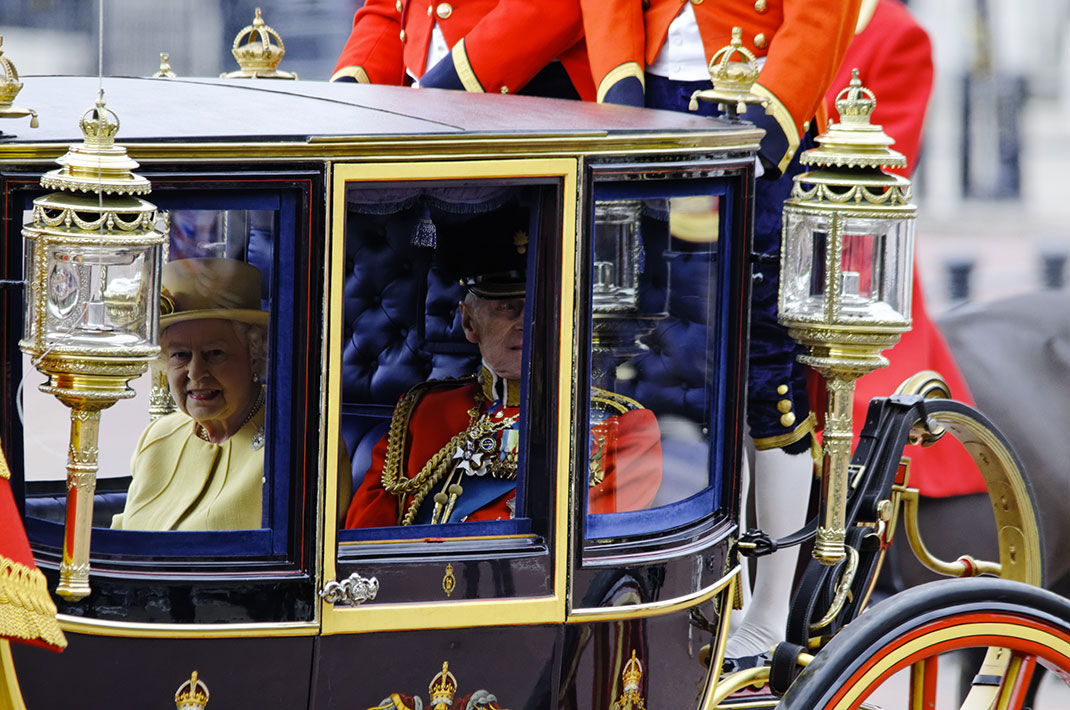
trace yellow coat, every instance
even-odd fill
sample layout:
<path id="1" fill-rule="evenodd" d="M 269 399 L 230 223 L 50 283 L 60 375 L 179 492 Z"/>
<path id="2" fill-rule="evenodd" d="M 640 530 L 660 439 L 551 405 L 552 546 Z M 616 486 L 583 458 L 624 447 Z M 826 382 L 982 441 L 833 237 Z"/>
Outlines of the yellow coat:
<path id="1" fill-rule="evenodd" d="M 252 437 L 265 420 L 262 408 L 244 427 L 223 444 L 215 445 L 197 437 L 195 420 L 184 414 L 176 412 L 152 422 L 142 435 L 132 461 L 132 481 L 123 513 L 113 517 L 112 528 L 134 530 L 215 530 L 254 529 L 262 527 L 263 448 L 253 451 Z"/>

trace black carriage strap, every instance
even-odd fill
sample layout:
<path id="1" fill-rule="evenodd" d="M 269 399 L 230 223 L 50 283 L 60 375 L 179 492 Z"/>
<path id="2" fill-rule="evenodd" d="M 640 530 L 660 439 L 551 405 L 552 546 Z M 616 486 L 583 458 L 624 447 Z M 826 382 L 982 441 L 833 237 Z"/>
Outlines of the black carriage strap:
<path id="1" fill-rule="evenodd" d="M 774 539 L 762 530 L 754 528 L 749 529 L 741 535 L 738 544 L 739 554 L 745 557 L 759 557 L 771 554 L 780 549 L 792 547 L 813 539 L 816 535 L 818 518 L 814 517 L 798 530 L 782 538 Z"/>

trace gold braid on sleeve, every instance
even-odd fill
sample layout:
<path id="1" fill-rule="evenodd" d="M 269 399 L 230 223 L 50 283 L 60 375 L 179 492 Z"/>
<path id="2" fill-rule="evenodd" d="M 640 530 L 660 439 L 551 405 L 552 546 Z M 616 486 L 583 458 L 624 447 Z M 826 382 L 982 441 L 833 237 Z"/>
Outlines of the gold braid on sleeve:
<path id="1" fill-rule="evenodd" d="M 413 494 L 412 500 L 398 524 L 410 526 L 420 505 L 432 487 L 444 476 L 458 446 L 464 442 L 467 429 L 455 435 L 426 462 L 419 473 L 411 478 L 406 478 L 401 469 L 406 458 L 406 442 L 411 416 L 417 405 L 432 385 L 443 382 L 460 383 L 474 378 L 460 378 L 453 380 L 423 383 L 406 393 L 395 407 L 387 437 L 387 446 L 382 477 L 382 483 L 385 490 L 398 497 L 400 503 L 407 494 Z M 482 402 L 478 400 L 474 409 L 477 415 Z"/>

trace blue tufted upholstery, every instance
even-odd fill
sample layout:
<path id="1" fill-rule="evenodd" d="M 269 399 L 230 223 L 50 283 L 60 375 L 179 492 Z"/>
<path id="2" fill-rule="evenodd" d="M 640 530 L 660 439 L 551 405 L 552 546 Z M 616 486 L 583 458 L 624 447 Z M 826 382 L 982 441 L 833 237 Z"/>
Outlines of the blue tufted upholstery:
<path id="1" fill-rule="evenodd" d="M 457 304 L 464 296 L 463 286 L 432 267 L 433 249 L 411 245 L 417 215 L 401 212 L 390 215 L 351 214 L 347 225 L 346 272 L 344 287 L 343 404 L 343 434 L 351 457 L 355 488 L 369 466 L 371 449 L 386 430 L 395 402 L 414 385 L 425 380 L 467 375 L 476 370 L 479 360 L 478 349 L 464 338 Z"/>
<path id="2" fill-rule="evenodd" d="M 699 423 L 703 422 L 708 414 L 706 379 L 707 374 L 700 365 L 706 361 L 709 333 L 707 322 L 709 306 L 707 274 L 716 255 L 711 253 L 676 253 L 667 254 L 672 287 L 669 293 L 669 312 L 643 340 L 649 349 L 631 360 L 636 372 L 635 380 L 618 382 L 618 390 L 661 414 L 676 414 Z"/>
<path id="3" fill-rule="evenodd" d="M 414 216 L 402 213 L 394 215 L 359 215 L 350 219 L 346 258 L 346 277 L 344 291 L 343 401 L 349 403 L 391 405 L 414 384 L 433 377 L 458 376 L 473 371 L 478 361 L 478 350 L 464 339 L 460 329 L 457 303 L 463 296 L 462 286 L 430 271 L 431 249 L 410 245 Z"/>
<path id="4" fill-rule="evenodd" d="M 26 516 L 61 524 L 65 523 L 66 497 L 66 481 L 34 481 L 27 483 L 26 508 Z M 99 478 L 95 492 L 92 522 L 93 527 L 110 528 L 113 515 L 120 513 L 124 510 L 126 498 L 126 490 L 129 486 L 130 476 L 118 478 Z"/>

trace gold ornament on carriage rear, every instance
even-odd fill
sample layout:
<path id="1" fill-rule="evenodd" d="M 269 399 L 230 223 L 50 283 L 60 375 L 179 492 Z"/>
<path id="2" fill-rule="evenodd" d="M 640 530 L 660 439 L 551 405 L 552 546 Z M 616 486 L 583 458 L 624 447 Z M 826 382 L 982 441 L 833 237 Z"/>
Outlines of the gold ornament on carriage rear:
<path id="1" fill-rule="evenodd" d="M 232 53 L 239 65 L 239 70 L 221 74 L 221 78 L 276 79 L 287 79 L 294 80 L 298 78 L 296 73 L 278 70 L 278 66 L 285 54 L 284 42 L 278 32 L 264 22 L 260 8 L 256 8 L 253 23 L 245 27 L 236 35 L 232 47 Z"/>
<path id="2" fill-rule="evenodd" d="M 0 118 L 20 118 L 31 115 L 30 128 L 37 128 L 39 124 L 37 114 L 33 109 L 26 109 L 13 105 L 14 99 L 24 86 L 19 80 L 18 74 L 13 64 L 8 58 L 3 56 L 3 52 L 0 48 L 0 85 Z M 0 46 L 2 46 L 3 37 L 0 37 Z"/>
<path id="3" fill-rule="evenodd" d="M 160 64 L 159 69 L 151 76 L 154 78 L 175 78 L 177 77 L 170 64 L 168 53 L 160 53 Z"/>
<path id="4" fill-rule="evenodd" d="M 689 110 L 697 111 L 699 100 L 717 104 L 732 119 L 745 112 L 748 104 L 765 105 L 769 100 L 751 91 L 759 75 L 757 57 L 742 45 L 742 27 L 733 27 L 731 43 L 717 51 L 711 59 L 709 69 L 713 88 L 694 92 L 689 103 Z"/>
<path id="5" fill-rule="evenodd" d="M 204 710 L 210 697 L 208 688 L 198 677 L 198 672 L 194 669 L 190 679 L 181 684 L 175 694 L 176 710 Z"/>

